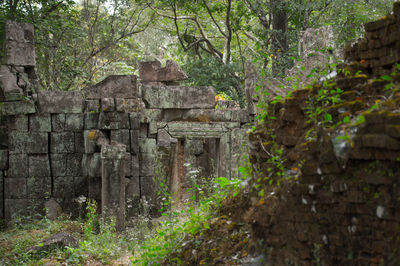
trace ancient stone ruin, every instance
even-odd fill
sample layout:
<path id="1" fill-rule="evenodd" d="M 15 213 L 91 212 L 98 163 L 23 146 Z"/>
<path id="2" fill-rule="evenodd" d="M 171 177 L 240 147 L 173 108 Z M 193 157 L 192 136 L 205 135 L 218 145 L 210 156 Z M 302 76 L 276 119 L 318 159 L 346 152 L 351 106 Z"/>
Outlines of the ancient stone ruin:
<path id="1" fill-rule="evenodd" d="M 10 221 L 15 215 L 28 215 L 42 212 L 45 202 L 51 198 L 61 205 L 63 212 L 76 214 L 81 207 L 76 199 L 82 196 L 100 201 L 104 213 L 109 212 L 117 217 L 117 228 L 124 228 L 125 213 L 129 218 L 140 212 L 140 198 L 152 204 L 154 215 L 160 200 L 156 194 L 159 183 L 169 185 L 178 200 L 186 198 L 185 189 L 191 186 L 190 168 L 200 169 L 199 176 L 210 178 L 217 176 L 230 177 L 237 167 L 241 148 L 241 141 L 246 130 L 244 126 L 248 121 L 248 110 L 234 109 L 217 109 L 213 87 L 186 87 L 177 85 L 179 81 L 187 78 L 177 65 L 171 61 L 163 68 L 158 61 L 142 63 L 140 67 L 141 83 L 135 75 L 111 76 L 93 86 L 77 91 L 54 91 L 38 90 L 35 81 L 34 31 L 32 25 L 7 21 L 5 35 L 5 52 L 4 65 L 0 65 L 0 100 L 1 110 L 0 147 L 0 218 Z"/>
<path id="2" fill-rule="evenodd" d="M 323 87 L 322 83 L 313 85 L 310 89 L 295 90 L 291 97 L 272 106 L 270 115 L 278 118 L 270 125 L 276 137 L 276 141 L 283 151 L 286 173 L 290 178 L 281 182 L 281 186 L 271 186 L 262 201 L 253 203 L 245 217 L 246 221 L 252 225 L 254 236 L 262 239 L 268 253 L 268 257 L 270 265 L 400 265 L 400 229 L 399 225 L 400 175 L 400 96 L 399 91 L 400 36 L 398 32 L 400 25 L 400 2 L 395 2 L 393 14 L 365 25 L 366 36 L 345 49 L 345 61 L 338 76 L 329 82 L 344 91 L 340 95 L 341 103 L 331 105 L 327 111 L 335 121 L 342 121 L 347 117 L 352 120 L 338 128 L 317 125 L 314 134 L 307 134 L 310 127 L 307 111 L 309 105 Z M 271 148 L 271 137 L 261 128 L 250 135 L 252 146 L 252 161 L 259 171 L 268 173 Z"/>

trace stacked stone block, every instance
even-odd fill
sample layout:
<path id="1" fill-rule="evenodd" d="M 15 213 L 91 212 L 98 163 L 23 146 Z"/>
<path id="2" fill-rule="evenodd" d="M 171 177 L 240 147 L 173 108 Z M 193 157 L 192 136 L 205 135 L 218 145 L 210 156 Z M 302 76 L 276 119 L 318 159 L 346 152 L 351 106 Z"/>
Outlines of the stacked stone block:
<path id="1" fill-rule="evenodd" d="M 380 20 L 371 22 L 365 24 L 365 29 L 366 33 L 365 38 L 357 40 L 359 41 L 351 46 L 347 46 L 345 50 L 345 59 L 349 62 L 354 62 L 353 68 L 354 66 L 358 70 L 363 70 L 375 76 L 387 75 L 397 69 L 396 64 L 400 62 L 400 35 L 398 31 L 400 24 L 400 3 L 396 2 L 394 5 L 394 13 L 383 17 Z"/>
<path id="2" fill-rule="evenodd" d="M 85 154 L 83 163 L 85 168 L 84 172 L 88 176 L 89 184 L 89 197 L 96 200 L 101 201 L 102 166 L 101 157 L 101 146 L 96 144 L 95 135 L 100 133 L 107 138 L 107 143 L 116 143 L 125 145 L 126 149 L 126 167 L 125 171 L 126 179 L 126 205 L 128 214 L 133 215 L 138 213 L 138 207 L 141 190 L 139 179 L 139 146 L 138 142 L 140 125 L 138 112 L 140 109 L 136 81 L 136 76 L 110 76 L 102 82 L 85 90 L 85 110 L 84 147 Z"/>
<path id="3" fill-rule="evenodd" d="M 285 173 L 288 178 L 284 180 L 280 179 L 280 186 L 265 186 L 265 195 L 261 200 L 253 201 L 245 219 L 252 225 L 254 236 L 261 237 L 269 251 L 268 255 L 269 265 L 312 265 L 317 262 L 328 265 L 396 265 L 400 263 L 399 240 L 400 205 L 399 201 L 400 155 L 400 118 L 398 111 L 400 104 L 400 95 L 396 94 L 385 101 L 385 82 L 376 82 L 376 76 L 384 74 L 383 70 L 394 70 L 398 62 L 394 53 L 391 63 L 383 64 L 384 68 L 374 65 L 378 59 L 364 55 L 384 46 L 374 46 L 376 36 L 383 36 L 379 43 L 395 51 L 398 43 L 388 41 L 399 37 L 396 26 L 400 3 L 394 4 L 396 14 L 366 25 L 366 38 L 358 42 L 368 47 L 354 46 L 347 56 L 355 60 L 364 60 L 369 62 L 364 70 L 371 69 L 360 76 L 354 75 L 340 76 L 329 82 L 336 82 L 336 86 L 344 91 L 341 95 L 342 102 L 327 109 L 335 121 L 343 121 L 344 115 L 356 121 L 357 117 L 365 117 L 365 123 L 349 126 L 345 124 L 334 130 L 328 127 L 314 125 L 315 134 L 307 138 L 307 131 L 312 127 L 305 122 L 309 119 L 307 115 L 308 105 L 321 89 L 321 85 L 314 85 L 312 89 L 298 90 L 283 102 L 271 105 L 270 114 L 278 118 L 273 124 L 273 133 L 286 158 Z M 264 178 L 273 165 L 269 163 L 272 144 L 270 136 L 263 129 L 251 134 L 253 161 Z M 374 104 L 376 99 L 381 101 L 377 110 L 368 110 L 366 103 Z M 349 60 L 349 64 L 343 65 L 344 69 L 354 69 L 355 63 Z M 399 82 L 393 77 L 394 84 Z"/>
<path id="4" fill-rule="evenodd" d="M 232 155 L 240 145 L 230 145 L 242 139 L 237 132 L 245 133 L 243 127 L 248 121 L 247 110 L 241 110 L 236 107 L 223 110 L 216 108 L 214 90 L 210 87 L 188 87 L 178 86 L 177 81 L 187 78 L 185 73 L 171 60 L 163 68 L 159 62 L 144 62 L 140 67 L 142 83 L 138 84 L 136 75 L 111 76 L 96 85 L 77 91 L 55 91 L 37 90 L 35 86 L 35 65 L 33 43 L 33 26 L 7 21 L 5 38 L 6 50 L 4 64 L 0 66 L 0 85 L 1 119 L 6 126 L 0 126 L 0 189 L 0 216 L 10 222 L 12 216 L 30 214 L 43 210 L 44 202 L 51 197 L 58 202 L 66 213 L 78 214 L 83 206 L 79 206 L 77 198 L 82 196 L 102 201 L 102 175 L 112 176 L 112 169 L 103 169 L 101 154 L 103 147 L 125 147 L 124 166 L 125 181 L 114 185 L 125 184 L 121 195 L 126 195 L 126 211 L 128 217 L 138 215 L 141 198 L 152 205 L 154 215 L 160 204 L 156 194 L 161 178 L 166 186 L 179 185 L 171 183 L 172 171 L 184 168 L 184 163 L 191 161 L 197 166 L 207 165 L 209 153 L 215 156 L 217 173 L 208 166 L 205 175 L 231 176 Z M 182 153 L 179 161 L 176 154 L 178 142 Z M 180 177 L 187 175 L 180 170 Z M 188 182 L 184 178 L 176 182 Z M 197 148 L 193 153 L 193 142 Z"/>

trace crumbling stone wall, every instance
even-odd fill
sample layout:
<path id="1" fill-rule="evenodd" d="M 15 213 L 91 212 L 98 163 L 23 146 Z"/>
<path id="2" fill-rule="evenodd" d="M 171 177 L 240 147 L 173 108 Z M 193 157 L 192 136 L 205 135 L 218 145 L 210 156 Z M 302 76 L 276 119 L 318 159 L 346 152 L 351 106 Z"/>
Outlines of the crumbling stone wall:
<path id="1" fill-rule="evenodd" d="M 139 207 L 139 199 L 144 198 L 155 206 L 160 203 L 155 194 L 161 178 L 164 184 L 184 190 L 188 183 L 187 163 L 200 168 L 202 175 L 212 177 L 217 175 L 230 177 L 237 166 L 241 139 L 245 131 L 244 125 L 248 122 L 247 110 L 233 109 L 217 110 L 213 87 L 184 87 L 178 85 L 178 81 L 187 78 L 177 65 L 170 60 L 164 68 L 159 62 L 147 62 L 140 65 L 141 84 L 134 75 L 110 76 L 100 83 L 77 92 L 36 90 L 35 73 L 34 31 L 31 25 L 12 22 L 6 22 L 4 65 L 0 65 L 0 94 L 1 116 L 0 140 L 0 218 L 10 221 L 14 215 L 28 215 L 42 212 L 45 201 L 51 197 L 60 204 L 64 212 L 76 214 L 80 208 L 76 199 L 81 196 L 102 201 L 102 164 L 101 149 L 109 145 L 125 145 L 125 166 L 125 191 L 128 216 L 137 215 Z M 214 160 L 215 168 L 209 167 L 210 159 Z"/>
<path id="2" fill-rule="evenodd" d="M 379 76 L 391 73 L 397 69 L 396 63 L 399 63 L 399 45 L 400 37 L 398 33 L 400 10 L 400 6 L 396 3 L 393 10 L 393 14 L 384 17 L 379 20 L 365 24 L 365 38 L 357 40 L 359 41 L 352 45 L 348 45 L 345 49 L 345 57 L 350 63 L 350 70 L 357 70 L 365 71 L 375 76 Z"/>
<path id="3" fill-rule="evenodd" d="M 348 115 L 354 126 L 344 125 L 336 130 L 316 124 L 314 134 L 305 134 L 312 126 L 306 123 L 308 106 L 322 86 L 318 84 L 311 89 L 298 90 L 293 93 L 292 97 L 271 107 L 271 115 L 278 118 L 273 127 L 277 143 L 283 149 L 287 179 L 281 181 L 280 186 L 270 186 L 266 189 L 264 197 L 253 200 L 251 208 L 246 215 L 246 219 L 253 227 L 254 237 L 263 239 L 270 265 L 398 265 L 400 261 L 399 245 L 400 223 L 399 183 L 400 177 L 400 116 L 398 112 L 400 105 L 400 98 L 396 90 L 392 91 L 385 90 L 385 86 L 392 82 L 398 86 L 400 80 L 397 74 L 391 75 L 392 80 L 386 81 L 376 78 L 382 74 L 392 73 L 400 61 L 396 55 L 400 47 L 400 42 L 390 40 L 399 38 L 398 30 L 400 23 L 400 3 L 395 3 L 394 14 L 366 25 L 366 38 L 361 40 L 351 48 L 347 48 L 346 56 L 347 64 L 342 66 L 348 73 L 342 72 L 333 82 L 344 91 L 340 96 L 343 102 L 326 110 L 333 117 L 333 121 L 341 121 Z M 259 170 L 265 173 L 272 167 L 269 162 L 271 147 L 271 137 L 261 129 L 250 136 L 254 148 L 252 152 L 254 162 Z M 377 100 L 379 103 L 376 110 L 368 110 Z M 366 120 L 361 123 L 355 123 L 361 115 Z M 366 47 L 359 44 L 369 44 Z"/>

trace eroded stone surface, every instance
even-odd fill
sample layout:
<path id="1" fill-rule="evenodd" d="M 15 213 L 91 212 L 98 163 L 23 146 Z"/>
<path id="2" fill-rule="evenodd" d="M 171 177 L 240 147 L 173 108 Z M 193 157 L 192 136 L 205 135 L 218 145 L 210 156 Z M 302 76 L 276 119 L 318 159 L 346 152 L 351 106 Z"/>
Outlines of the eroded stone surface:
<path id="1" fill-rule="evenodd" d="M 144 101 L 147 108 L 153 108 L 157 109 L 162 108 L 189 109 L 195 109 L 199 108 L 208 109 L 213 109 L 215 105 L 215 98 L 214 89 L 211 87 L 194 87 L 172 86 L 165 87 L 143 86 L 142 89 L 142 96 Z"/>
<path id="2" fill-rule="evenodd" d="M 0 150 L 0 170 L 4 170 L 8 169 L 8 161 L 9 163 L 8 154 L 8 150 Z"/>
<path id="3" fill-rule="evenodd" d="M 36 113 L 36 109 L 35 105 L 33 101 L 28 99 L 24 99 L 20 101 L 4 102 L 3 102 L 1 106 L 1 110 L 2 114 L 7 116 L 14 115 L 20 115 L 31 114 Z"/>
<path id="4" fill-rule="evenodd" d="M 83 98 L 81 92 L 63 91 L 38 91 L 38 98 L 39 108 L 41 112 L 46 113 L 82 113 L 83 109 Z"/>
<path id="5" fill-rule="evenodd" d="M 100 201 L 109 195 L 118 200 L 118 204 L 131 215 L 137 215 L 139 211 L 146 208 L 138 202 L 141 194 L 154 209 L 159 205 L 156 199 L 154 178 L 157 170 L 169 168 L 164 179 L 168 180 L 172 167 L 160 164 L 159 159 L 165 163 L 176 160 L 173 149 L 180 145 L 186 146 L 183 153 L 196 160 L 207 161 L 210 154 L 215 157 L 216 151 L 220 149 L 221 161 L 230 158 L 229 147 L 230 131 L 246 121 L 245 113 L 240 110 L 215 110 L 214 90 L 210 87 L 198 87 L 166 86 L 187 78 L 185 74 L 174 62 L 168 61 L 164 68 L 159 62 L 142 63 L 140 69 L 142 82 L 146 83 L 140 91 L 136 83 L 136 76 L 110 76 L 101 82 L 82 91 L 69 92 L 61 91 L 36 91 L 34 81 L 36 77 L 30 49 L 33 42 L 33 32 L 21 24 L 6 31 L 9 51 L 27 51 L 13 57 L 8 66 L 0 66 L 3 79 L 0 79 L 2 110 L 3 118 L 0 125 L 0 136 L 7 136 L 0 144 L 0 176 L 5 178 L 1 199 L 5 198 L 4 211 L 7 220 L 14 214 L 31 213 L 21 207 L 33 201 L 42 209 L 46 198 L 50 196 L 54 197 L 66 213 L 75 213 L 78 206 L 75 198 L 82 195 Z M 124 178 L 108 186 L 102 184 L 102 176 Z M 224 171 L 231 164 L 222 162 Z M 129 202 L 134 205 L 126 208 L 122 205 Z M 127 189 L 127 196 L 123 195 L 123 188 Z M 107 188 L 102 197 L 101 188 Z M 120 219 L 118 227 L 124 226 Z M 117 147 L 124 147 L 123 151 L 119 151 Z M 103 162 L 100 151 L 104 153 Z"/>
<path id="6" fill-rule="evenodd" d="M 117 98 L 137 98 L 137 87 L 136 83 L 137 77 L 133 75 L 113 75 L 108 77 L 101 82 L 95 85 L 84 90 L 86 98 L 91 99 L 99 99 L 112 97 Z"/>
<path id="7" fill-rule="evenodd" d="M 8 66 L 3 65 L 1 66 L 0 67 L 0 100 L 9 101 L 17 101 L 22 99 L 23 94 L 23 90 L 18 86 L 17 81 L 17 76 L 12 73 L 11 72 Z"/>
<path id="8" fill-rule="evenodd" d="M 35 65 L 34 35 L 34 29 L 33 25 L 26 23 L 20 23 L 12 21 L 7 21 L 5 24 L 5 64 L 11 65 L 22 66 L 27 66 L 34 67 Z"/>
<path id="9" fill-rule="evenodd" d="M 51 125 L 51 119 L 50 114 L 37 114 L 35 115 L 30 115 L 29 120 L 29 129 L 32 131 L 47 132 L 51 132 L 52 128 Z"/>
<path id="10" fill-rule="evenodd" d="M 175 62 L 171 60 L 167 60 L 165 67 L 161 67 L 161 63 L 159 61 L 141 62 L 139 65 L 139 72 L 140 78 L 142 82 L 168 82 L 186 80 L 188 77 L 182 70 Z"/>

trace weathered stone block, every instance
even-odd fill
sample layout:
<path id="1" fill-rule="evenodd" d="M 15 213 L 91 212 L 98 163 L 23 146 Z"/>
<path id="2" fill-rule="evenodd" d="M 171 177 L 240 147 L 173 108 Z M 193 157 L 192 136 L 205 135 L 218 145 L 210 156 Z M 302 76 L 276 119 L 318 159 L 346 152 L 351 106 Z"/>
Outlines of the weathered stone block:
<path id="1" fill-rule="evenodd" d="M 84 92 L 87 99 L 99 99 L 111 97 L 120 98 L 137 98 L 137 88 L 136 83 L 137 77 L 133 75 L 113 75 L 108 77 L 99 83 L 91 87 L 85 88 Z"/>
<path id="2" fill-rule="evenodd" d="M 183 115 L 183 120 L 189 121 L 204 122 L 208 122 L 212 121 L 219 122 L 227 122 L 232 121 L 232 111 L 228 110 L 224 110 L 208 109 L 205 110 L 201 109 L 193 109 L 195 110 L 190 110 Z"/>
<path id="3" fill-rule="evenodd" d="M 65 126 L 65 130 L 70 131 L 79 132 L 83 130 L 84 119 L 84 115 L 82 114 L 66 114 Z"/>
<path id="4" fill-rule="evenodd" d="M 125 172 L 125 177 L 130 177 L 131 175 L 131 168 L 132 160 L 131 156 L 133 156 L 129 153 L 126 153 L 125 156 L 125 167 L 124 174 Z"/>
<path id="5" fill-rule="evenodd" d="M 48 152 L 48 134 L 39 132 L 17 132 L 19 131 L 9 134 L 9 150 L 18 153 L 29 153 L 42 154 Z"/>
<path id="6" fill-rule="evenodd" d="M 159 127 L 159 123 L 161 122 L 156 123 L 158 122 L 150 122 L 148 128 L 148 137 L 153 138 L 155 138 Z"/>
<path id="7" fill-rule="evenodd" d="M 112 216 L 116 216 L 116 230 L 121 231 L 125 228 L 125 207 L 126 203 L 125 190 L 126 186 L 125 185 L 126 156 L 126 149 L 125 145 L 119 144 L 117 145 L 103 145 L 101 150 L 102 168 L 102 213 L 103 219 L 108 219 Z"/>
<path id="8" fill-rule="evenodd" d="M 102 182 L 101 177 L 98 177 L 94 178 L 89 178 L 89 197 L 90 199 L 101 200 L 101 186 Z"/>
<path id="9" fill-rule="evenodd" d="M 249 110 L 244 109 L 242 110 L 231 110 L 232 114 L 231 117 L 231 121 L 234 122 L 246 123 L 250 122 L 250 117 L 248 111 Z"/>
<path id="10" fill-rule="evenodd" d="M 8 66 L 2 65 L 0 67 L 0 100 L 3 101 L 17 101 L 22 100 L 23 92 L 23 91 L 17 84 L 17 77 L 13 72 L 12 74 Z"/>
<path id="11" fill-rule="evenodd" d="M 172 86 L 160 87 L 142 86 L 142 96 L 148 108 L 160 108 L 195 109 L 201 108 L 202 109 L 213 109 L 215 105 L 215 98 L 214 89 L 211 87 L 188 87 Z"/>
<path id="12" fill-rule="evenodd" d="M 122 113 L 113 112 L 109 113 L 101 113 L 99 119 L 99 129 L 129 129 L 130 125 L 129 124 L 129 114 L 127 113 Z"/>
<path id="13" fill-rule="evenodd" d="M 105 98 L 101 99 L 101 108 L 102 112 L 113 112 L 115 109 L 115 105 L 114 98 Z"/>
<path id="14" fill-rule="evenodd" d="M 57 132 L 61 132 L 65 131 L 65 127 L 66 115 L 64 114 L 52 114 L 51 117 L 52 131 Z"/>
<path id="15" fill-rule="evenodd" d="M 155 193 L 154 186 L 153 176 L 141 176 L 140 179 L 140 185 L 141 195 L 143 198 L 144 196 L 147 201 L 152 199 L 155 197 Z"/>
<path id="16" fill-rule="evenodd" d="M 165 121 L 180 121 L 184 120 L 184 118 L 185 114 L 186 114 L 192 110 L 185 109 L 181 110 L 182 109 L 165 109 L 162 114 L 163 114 L 162 120 Z"/>
<path id="17" fill-rule="evenodd" d="M 50 154 L 52 176 L 57 176 L 61 177 L 66 176 L 67 162 L 67 154 Z"/>
<path id="18" fill-rule="evenodd" d="M 38 91 L 38 99 L 40 111 L 44 113 L 82 113 L 83 109 L 83 100 L 82 96 L 80 92 L 68 91 Z"/>
<path id="19" fill-rule="evenodd" d="M 50 164 L 48 155 L 29 155 L 28 158 L 29 168 L 28 173 L 30 178 L 35 178 L 42 177 L 51 176 L 50 169 Z"/>
<path id="20" fill-rule="evenodd" d="M 85 113 L 85 129 L 96 129 L 98 128 L 99 118 L 100 114 L 98 113 Z"/>
<path id="21" fill-rule="evenodd" d="M 221 135 L 227 133 L 229 130 L 229 128 L 236 128 L 240 127 L 240 123 L 200 123 L 178 122 L 169 122 L 168 125 L 168 131 L 171 136 L 176 138 L 183 137 L 221 137 Z"/>
<path id="22" fill-rule="evenodd" d="M 28 176 L 28 158 L 27 154 L 23 154 L 10 152 L 9 155 L 9 162 L 8 177 L 13 178 L 27 178 Z"/>
<path id="23" fill-rule="evenodd" d="M 4 203 L 5 209 L 4 207 L 5 221 L 10 222 L 15 218 L 19 216 L 25 216 L 30 214 L 31 210 L 30 208 L 27 208 L 31 205 L 28 199 L 5 199 Z"/>
<path id="24" fill-rule="evenodd" d="M 73 153 L 75 154 L 67 154 L 67 174 L 73 176 L 82 176 L 82 159 L 83 155 L 78 153 Z"/>
<path id="25" fill-rule="evenodd" d="M 2 103 L 1 108 L 2 115 L 3 115 L 7 116 L 12 115 L 31 114 L 36 113 L 36 110 L 34 102 L 30 100 L 20 100 L 22 101 L 4 102 Z"/>
<path id="26" fill-rule="evenodd" d="M 158 109 L 144 109 L 140 114 L 140 123 L 149 123 L 152 121 L 160 121 L 163 119 L 163 115 L 162 110 Z"/>
<path id="27" fill-rule="evenodd" d="M 155 173 L 155 154 L 147 153 L 140 153 L 139 156 L 139 172 L 140 176 L 153 176 Z"/>
<path id="28" fill-rule="evenodd" d="M 5 178 L 4 181 L 4 195 L 6 199 L 15 199 L 26 198 L 27 194 L 27 179 L 25 178 Z"/>
<path id="29" fill-rule="evenodd" d="M 139 65 L 139 76 L 142 82 L 153 82 L 158 81 L 157 76 L 157 71 L 162 68 L 161 62 L 157 60 L 153 61 L 145 62 L 140 62 Z"/>
<path id="30" fill-rule="evenodd" d="M 75 190 L 74 183 L 74 177 L 68 176 L 64 176 L 62 177 L 54 177 L 53 186 L 54 186 L 53 191 L 53 196 L 56 198 L 63 198 L 72 199 L 74 196 L 74 188 Z"/>
<path id="31" fill-rule="evenodd" d="M 140 214 L 138 213 L 139 209 L 140 191 L 139 177 L 134 177 L 126 179 L 126 203 L 127 217 L 131 217 Z"/>
<path id="32" fill-rule="evenodd" d="M 20 23 L 12 21 L 7 21 L 5 25 L 5 48 L 4 52 L 5 64 L 10 65 L 23 66 L 27 66 L 34 67 L 35 65 L 34 33 L 33 25 L 26 23 Z"/>
<path id="33" fill-rule="evenodd" d="M 140 138 L 144 138 L 142 139 L 148 138 L 148 134 L 149 124 L 140 124 L 139 137 Z"/>
<path id="34" fill-rule="evenodd" d="M 82 170 L 82 176 L 87 177 L 88 175 L 88 169 L 89 159 L 90 155 L 88 154 L 83 154 L 81 166 Z"/>
<path id="35" fill-rule="evenodd" d="M 100 100 L 96 99 L 85 100 L 85 112 L 90 113 L 99 113 L 100 111 Z"/>
<path id="36" fill-rule="evenodd" d="M 99 149 L 97 146 L 96 141 L 96 137 L 97 131 L 95 130 L 85 130 L 84 133 L 84 145 L 85 153 L 89 154 L 98 151 Z"/>
<path id="37" fill-rule="evenodd" d="M 130 133 L 129 129 L 122 129 L 120 130 L 111 130 L 111 135 L 110 140 L 122 144 L 126 145 L 126 151 L 129 152 L 130 152 Z"/>
<path id="38" fill-rule="evenodd" d="M 134 130 L 136 130 L 140 129 L 140 113 L 131 113 L 129 114 L 130 122 L 130 128 Z"/>
<path id="39" fill-rule="evenodd" d="M 139 149 L 140 153 L 150 153 L 155 154 L 156 152 L 156 140 L 154 139 L 139 139 Z"/>
<path id="40" fill-rule="evenodd" d="M 176 138 L 172 138 L 168 132 L 164 129 L 159 129 L 157 135 L 157 146 L 164 147 L 168 147 L 172 144 L 170 143 L 176 143 L 177 141 L 177 139 Z"/>
<path id="41" fill-rule="evenodd" d="M 84 135 L 85 134 L 76 132 L 74 133 L 75 147 L 75 152 L 80 153 L 85 153 L 84 136 Z"/>
<path id="42" fill-rule="evenodd" d="M 74 133 L 72 132 L 54 132 L 56 133 L 51 133 L 51 148 L 50 146 L 51 153 L 73 153 L 75 150 Z"/>
<path id="43" fill-rule="evenodd" d="M 27 194 L 29 198 L 34 199 L 45 199 L 51 196 L 51 185 L 52 181 L 50 176 L 44 176 L 42 177 L 29 177 L 27 180 Z"/>
<path id="44" fill-rule="evenodd" d="M 34 132 L 29 132 L 26 141 L 26 152 L 30 154 L 39 154 L 48 153 L 48 133 Z"/>
<path id="45" fill-rule="evenodd" d="M 135 112 L 139 111 L 139 104 L 137 100 L 138 99 L 129 99 L 121 98 L 117 98 L 115 99 L 116 111 L 119 112 L 123 112 L 128 113 Z"/>
<path id="46" fill-rule="evenodd" d="M 7 125 L 8 123 L 8 130 L 9 132 L 16 131 L 22 131 L 27 132 L 28 130 L 28 116 L 26 115 L 17 115 L 15 116 L 10 116 L 9 115 Z"/>
<path id="47" fill-rule="evenodd" d="M 8 161 L 9 163 L 8 156 L 8 150 L 0 150 L 0 170 L 4 170 L 8 169 Z"/>
<path id="48" fill-rule="evenodd" d="M 140 168 L 139 165 L 139 156 L 137 155 L 132 155 L 131 158 L 131 169 L 130 176 L 135 177 L 137 177 L 138 179 L 139 175 Z"/>
<path id="49" fill-rule="evenodd" d="M 46 132 L 50 132 L 52 128 L 51 127 L 51 119 L 50 114 L 36 114 L 34 115 L 30 115 L 29 118 L 29 129 L 32 131 Z"/>
<path id="50" fill-rule="evenodd" d="M 95 153 L 91 155 L 89 155 L 88 160 L 89 158 L 88 167 L 88 175 L 93 178 L 96 177 L 101 177 L 101 170 L 102 166 L 101 161 L 101 157 L 100 153 Z"/>
<path id="51" fill-rule="evenodd" d="M 400 142 L 397 140 L 386 135 L 378 134 L 366 134 L 361 136 L 361 139 L 363 147 L 374 148 L 383 148 L 391 150 L 396 150 L 400 149 Z"/>
<path id="52" fill-rule="evenodd" d="M 139 65 L 139 72 L 140 78 L 142 82 L 167 82 L 185 80 L 189 77 L 185 74 L 182 70 L 175 62 L 171 60 L 167 60 L 165 67 L 161 67 L 161 63 L 159 61 L 141 62 Z"/>

